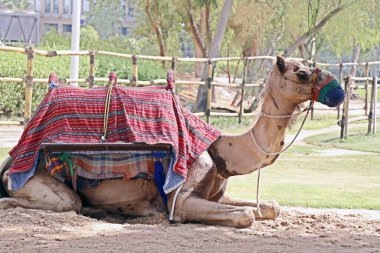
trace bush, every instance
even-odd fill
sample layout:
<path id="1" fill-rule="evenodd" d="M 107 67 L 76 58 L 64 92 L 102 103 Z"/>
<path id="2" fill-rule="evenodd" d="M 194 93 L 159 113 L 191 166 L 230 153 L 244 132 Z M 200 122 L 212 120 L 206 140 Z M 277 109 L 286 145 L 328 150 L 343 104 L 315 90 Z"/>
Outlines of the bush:
<path id="1" fill-rule="evenodd" d="M 83 42 L 81 46 L 83 50 L 100 50 L 125 53 L 130 54 L 151 54 L 154 50 L 151 42 L 147 39 L 143 38 L 139 40 L 133 39 L 125 39 L 114 37 L 103 39 L 99 39 L 94 28 L 88 27 L 82 29 L 81 37 Z M 2 113 L 7 117 L 23 115 L 25 100 L 24 90 L 25 84 L 5 83 L 0 83 L 0 113 Z M 64 56 L 50 58 L 41 56 L 35 56 L 33 61 L 34 65 L 34 71 L 33 76 L 36 78 L 47 78 L 51 72 L 56 72 L 59 78 L 69 78 L 70 66 L 70 57 Z M 110 71 L 116 71 L 119 79 L 132 79 L 132 64 L 131 60 L 121 58 L 106 56 L 97 56 L 95 62 L 96 64 L 95 77 L 107 77 Z M 17 53 L 0 52 L 0 77 L 11 77 L 26 78 L 26 55 Z M 166 77 L 166 71 L 162 68 L 161 63 L 141 60 L 138 62 L 139 80 L 150 80 Z M 52 50 L 70 50 L 70 37 L 63 35 L 59 35 L 55 32 L 49 32 L 44 38 L 42 44 L 37 47 L 37 49 Z M 33 112 L 47 91 L 47 85 L 35 83 L 33 87 L 33 94 L 32 109 Z M 80 57 L 79 78 L 87 78 L 89 74 L 89 57 L 84 56 Z"/>

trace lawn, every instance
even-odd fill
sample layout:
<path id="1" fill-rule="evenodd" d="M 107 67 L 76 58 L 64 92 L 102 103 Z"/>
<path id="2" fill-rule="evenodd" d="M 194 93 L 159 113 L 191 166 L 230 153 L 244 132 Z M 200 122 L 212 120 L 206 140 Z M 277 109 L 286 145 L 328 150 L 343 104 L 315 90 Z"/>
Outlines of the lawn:
<path id="1" fill-rule="evenodd" d="M 320 154 L 326 148 L 316 147 L 305 147 L 295 146 L 285 153 L 281 155 L 278 159 L 272 166 L 262 169 L 260 182 L 260 199 L 276 199 L 281 205 L 296 206 L 302 206 L 323 208 L 353 208 L 380 209 L 380 176 L 378 164 L 380 164 L 380 156 L 376 155 L 358 155 L 328 156 Z M 231 178 L 227 191 L 230 196 L 241 198 L 256 199 L 256 191 L 257 173 L 252 174 L 244 176 L 239 176 Z"/>
<path id="2" fill-rule="evenodd" d="M 306 139 L 305 141 L 310 144 L 319 145 L 328 148 L 332 148 L 332 147 L 351 150 L 356 150 L 370 152 L 375 152 L 380 153 L 380 135 L 372 135 L 374 134 L 367 135 L 367 130 L 366 126 L 360 127 L 356 127 L 354 126 L 348 129 L 348 133 L 347 139 L 340 140 L 340 134 L 332 133 L 321 135 L 314 136 Z"/>
<path id="3" fill-rule="evenodd" d="M 301 146 L 294 146 L 280 156 L 273 165 L 262 169 L 260 183 L 260 199 L 276 199 L 281 205 L 314 207 L 321 208 L 351 208 L 380 209 L 380 156 L 376 153 L 380 153 L 380 136 L 374 135 L 366 136 L 366 126 L 358 127 L 352 126 L 349 130 L 348 140 L 339 141 L 340 132 L 336 132 L 310 137 L 305 141 L 313 145 Z M 254 200 L 256 195 L 257 172 L 250 175 L 231 177 L 227 191 L 230 196 Z M 317 116 L 321 119 L 312 121 L 308 120 L 305 125 L 305 129 L 316 129 L 335 124 L 335 116 Z M 328 155 L 331 148 L 336 148 L 372 152 L 376 154 Z M 291 132 L 298 130 L 297 124 Z"/>
<path id="4" fill-rule="evenodd" d="M 0 146 L 0 162 L 2 162 L 8 155 L 9 150 L 10 152 L 10 148 L 1 148 Z"/>
<path id="5" fill-rule="evenodd" d="M 237 118 L 217 117 L 210 117 L 210 123 L 216 128 L 227 134 L 239 134 L 248 131 L 253 125 L 255 121 L 255 117 L 244 117 L 240 125 Z M 303 129 L 306 130 L 312 130 L 324 128 L 334 125 L 336 125 L 337 120 L 336 119 L 336 115 L 322 115 L 315 112 L 314 118 L 312 121 L 310 118 L 310 114 L 305 123 Z M 298 117 L 295 123 L 287 132 L 292 134 L 298 131 L 304 118 L 306 112 Z"/>
<path id="6" fill-rule="evenodd" d="M 359 95 L 359 96 L 363 101 L 365 97 L 365 90 L 363 89 L 356 89 L 358 90 L 354 90 L 354 93 L 358 95 Z M 379 104 L 380 100 L 380 89 L 378 89 L 377 96 L 377 101 Z M 371 84 L 369 85 L 370 89 L 368 91 L 368 98 L 370 101 L 371 97 Z"/>

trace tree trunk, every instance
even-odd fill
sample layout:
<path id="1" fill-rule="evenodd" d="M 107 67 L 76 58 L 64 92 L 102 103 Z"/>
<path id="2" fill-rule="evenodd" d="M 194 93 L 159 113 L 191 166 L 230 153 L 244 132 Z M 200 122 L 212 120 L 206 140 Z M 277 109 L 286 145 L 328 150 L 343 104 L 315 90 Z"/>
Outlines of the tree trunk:
<path id="1" fill-rule="evenodd" d="M 205 40 L 206 28 L 206 10 L 202 10 L 201 14 L 200 23 L 200 32 L 199 36 L 203 41 Z M 204 67 L 204 63 L 200 62 L 196 62 L 198 63 L 195 63 L 195 77 L 201 77 L 203 68 Z M 198 58 L 206 57 L 207 56 L 203 54 L 202 49 L 197 45 L 199 44 L 195 43 L 195 57 Z"/>
<path id="2" fill-rule="evenodd" d="M 146 0 L 145 9 L 145 11 L 147 15 L 150 22 L 151 26 L 154 31 L 156 35 L 158 44 L 159 46 L 160 56 L 164 56 L 166 55 L 163 37 L 160 25 L 159 17 L 157 16 L 154 19 L 150 10 L 151 6 L 150 0 Z M 157 15 L 158 15 L 159 11 L 158 10 L 158 2 L 155 2 L 156 7 L 155 5 Z M 165 63 L 163 60 L 162 65 L 164 69 L 165 67 Z"/>
<path id="3" fill-rule="evenodd" d="M 354 38 L 353 43 L 352 59 L 352 63 L 357 63 L 359 58 L 361 49 L 360 46 Z M 350 95 L 351 93 L 351 99 L 357 99 L 358 97 L 358 96 L 355 92 L 354 94 L 353 86 L 355 85 L 355 81 L 352 81 L 351 86 L 351 90 Z M 356 75 L 356 71 L 357 67 L 356 65 L 352 65 L 350 69 L 350 75 L 351 77 L 355 77 Z"/>
<path id="4" fill-rule="evenodd" d="M 186 9 L 186 11 L 188 15 L 189 21 L 189 25 L 192 36 L 196 46 L 202 51 L 202 53 L 203 57 L 207 57 L 207 53 L 206 48 L 203 41 L 200 33 L 195 22 L 191 2 L 190 0 L 189 3 Z"/>
<path id="5" fill-rule="evenodd" d="M 231 11 L 232 7 L 233 0 L 225 0 L 218 22 L 216 32 L 208 50 L 208 57 L 212 58 L 213 57 L 218 57 L 221 47 L 224 35 L 227 25 L 228 18 Z M 207 88 L 204 86 L 199 86 L 195 107 L 195 111 L 205 111 L 207 102 Z M 205 64 L 203 71 L 201 80 L 205 81 L 207 78 L 207 67 Z"/>

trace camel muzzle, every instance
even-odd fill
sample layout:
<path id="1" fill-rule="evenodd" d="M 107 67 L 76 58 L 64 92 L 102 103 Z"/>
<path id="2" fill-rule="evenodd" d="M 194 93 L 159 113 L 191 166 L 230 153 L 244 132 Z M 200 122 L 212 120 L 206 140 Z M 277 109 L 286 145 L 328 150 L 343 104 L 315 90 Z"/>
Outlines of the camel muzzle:
<path id="1" fill-rule="evenodd" d="M 312 94 L 312 100 L 319 102 L 326 105 L 330 107 L 337 107 L 343 102 L 345 97 L 345 93 L 338 81 L 331 73 L 327 73 L 327 77 L 325 80 L 319 81 L 319 76 L 323 70 L 315 68 L 312 75 L 314 86 Z"/>

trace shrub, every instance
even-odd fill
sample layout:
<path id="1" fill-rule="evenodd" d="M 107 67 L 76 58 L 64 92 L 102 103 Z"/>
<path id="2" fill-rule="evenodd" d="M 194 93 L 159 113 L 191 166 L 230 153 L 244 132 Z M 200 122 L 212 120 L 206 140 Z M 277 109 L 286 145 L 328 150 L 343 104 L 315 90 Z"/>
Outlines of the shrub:
<path id="1" fill-rule="evenodd" d="M 125 53 L 130 54 L 149 54 L 154 51 L 152 47 L 152 43 L 147 39 L 143 38 L 139 40 L 133 39 L 125 39 L 114 37 L 104 39 L 100 39 L 95 30 L 92 27 L 82 28 L 82 49 L 91 49 L 86 47 L 92 46 L 91 50 L 100 50 Z M 22 116 L 24 108 L 25 100 L 24 90 L 25 84 L 21 83 L 17 84 L 13 83 L 0 83 L 0 113 L 3 113 L 6 117 L 17 116 Z M 47 78 L 51 72 L 56 72 L 60 78 L 69 78 L 70 66 L 70 57 L 65 56 L 53 57 L 35 56 L 33 61 L 34 67 L 33 77 L 38 78 Z M 121 58 L 106 56 L 97 56 L 95 62 L 96 66 L 95 77 L 107 77 L 110 71 L 117 71 L 119 79 L 132 79 L 132 64 L 131 60 Z M 17 53 L 0 52 L 0 77 L 11 77 L 26 78 L 26 55 Z M 161 63 L 148 61 L 139 60 L 138 64 L 139 70 L 139 80 L 149 80 L 161 78 L 165 78 L 167 72 L 161 67 Z M 47 50 L 70 50 L 70 37 L 63 35 L 59 35 L 55 32 L 49 32 L 44 38 L 42 44 L 36 48 Z M 47 85 L 35 83 L 33 87 L 33 93 L 32 110 L 34 110 L 43 97 L 47 90 Z M 80 57 L 79 78 L 87 78 L 89 74 L 89 57 L 84 56 Z"/>

